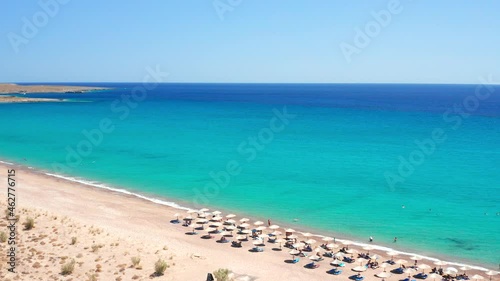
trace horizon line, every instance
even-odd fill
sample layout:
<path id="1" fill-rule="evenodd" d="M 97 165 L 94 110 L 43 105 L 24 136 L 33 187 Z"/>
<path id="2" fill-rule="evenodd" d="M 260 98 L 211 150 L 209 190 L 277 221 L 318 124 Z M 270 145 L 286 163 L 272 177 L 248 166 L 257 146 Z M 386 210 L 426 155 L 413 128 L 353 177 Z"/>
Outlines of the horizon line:
<path id="1" fill-rule="evenodd" d="M 313 84 L 336 85 L 371 85 L 375 84 L 392 85 L 482 85 L 482 83 L 438 83 L 416 82 L 192 82 L 173 81 L 169 82 L 161 82 L 156 84 L 256 84 L 254 85 L 263 84 Z M 100 82 L 93 81 L 89 81 L 63 82 L 59 81 L 55 82 L 40 82 L 0 82 L 0 84 L 16 84 L 20 85 L 25 84 L 36 84 L 40 85 L 49 84 L 58 84 L 62 85 L 67 84 L 90 83 L 96 83 L 125 84 L 127 83 L 132 84 L 141 84 L 144 82 L 134 81 L 98 81 Z M 489 85 L 500 86 L 500 83 L 497 84 L 493 83 L 489 83 L 484 85 Z"/>

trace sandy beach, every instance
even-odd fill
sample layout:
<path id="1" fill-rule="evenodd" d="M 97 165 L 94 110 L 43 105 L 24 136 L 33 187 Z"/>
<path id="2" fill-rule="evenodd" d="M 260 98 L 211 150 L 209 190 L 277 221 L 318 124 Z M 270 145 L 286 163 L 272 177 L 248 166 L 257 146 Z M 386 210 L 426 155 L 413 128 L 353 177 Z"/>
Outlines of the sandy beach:
<path id="1" fill-rule="evenodd" d="M 186 216 L 184 211 L 157 204 L 129 195 L 93 187 L 54 177 L 26 168 L 0 164 L 0 182 L 7 183 L 7 171 L 14 167 L 16 171 L 16 211 L 19 216 L 18 229 L 17 274 L 7 272 L 7 258 L 4 254 L 0 258 L 0 280 L 205 280 L 208 273 L 225 267 L 234 273 L 234 280 L 345 280 L 356 273 L 350 270 L 360 264 L 356 262 L 342 268 L 343 273 L 338 276 L 330 275 L 325 272 L 331 269 L 331 258 L 326 258 L 318 263 L 320 267 L 316 269 L 309 269 L 304 266 L 311 261 L 304 257 L 296 264 L 284 262 L 290 259 L 288 247 L 278 251 L 271 250 L 278 246 L 267 242 L 262 253 L 255 253 L 248 251 L 253 246 L 251 240 L 243 243 L 243 248 L 234 248 L 227 244 L 216 243 L 215 239 L 206 240 L 197 235 L 185 235 L 191 229 L 171 222 L 176 212 Z M 155 262 L 160 259 L 166 261 L 169 266 L 163 276 L 153 276 Z M 72 260 L 76 261 L 74 271 L 65 277 L 61 273 L 61 267 Z M 366 280 L 381 280 L 374 276 L 384 269 L 368 269 L 362 273 Z M 22 224 L 29 217 L 34 219 L 34 229 L 24 230 Z M 404 280 L 405 274 L 393 274 L 388 280 Z M 132 266 L 131 257 L 140 257 L 141 261 L 138 266 Z M 6 229 L 7 222 L 4 216 L 0 220 L 1 232 Z M 483 272 L 470 270 L 467 275 L 479 274 L 488 278 Z M 7 252 L 7 243 L 0 243 L 1 253 Z M 0 205 L 2 209 L 6 209 L 6 200 L 2 199 Z M 382 256 L 381 261 L 388 259 L 386 253 L 377 253 Z M 419 262 L 434 266 L 431 261 L 423 260 Z M 387 272 L 398 266 L 387 267 Z M 409 260 L 409 257 L 399 256 L 398 258 Z M 500 280 L 497 275 L 491 280 Z"/>

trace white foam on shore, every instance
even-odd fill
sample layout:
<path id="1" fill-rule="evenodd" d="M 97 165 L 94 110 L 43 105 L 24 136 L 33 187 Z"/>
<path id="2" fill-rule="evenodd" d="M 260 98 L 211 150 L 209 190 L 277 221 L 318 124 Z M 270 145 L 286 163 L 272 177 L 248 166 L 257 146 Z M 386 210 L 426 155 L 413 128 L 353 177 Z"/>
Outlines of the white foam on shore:
<path id="1" fill-rule="evenodd" d="M 160 199 L 149 197 L 136 193 L 134 193 L 124 189 L 115 188 L 96 182 L 89 181 L 81 179 L 70 177 L 55 174 L 47 173 L 43 173 L 49 176 L 58 178 L 90 186 L 104 189 L 125 194 L 136 197 L 158 204 L 178 209 L 185 210 L 190 210 L 190 208 L 185 207 L 181 206 L 174 202 L 165 201 Z"/>
<path id="2" fill-rule="evenodd" d="M 59 175 L 46 172 L 43 172 L 45 175 L 57 178 L 90 186 L 104 189 L 125 194 L 146 200 L 156 204 L 162 205 L 182 210 L 192 210 L 192 208 L 185 207 L 178 204 L 174 202 L 166 201 L 156 198 L 149 197 L 123 189 L 111 187 L 104 184 L 98 182 L 90 181 L 72 177 Z M 377 250 L 386 252 L 391 251 L 397 253 L 398 255 L 411 256 L 418 256 L 422 258 L 422 260 L 426 260 L 434 262 L 440 260 L 432 257 L 420 255 L 416 253 L 410 252 L 399 251 L 386 246 L 382 246 L 370 243 L 363 243 L 350 240 L 346 239 L 334 239 L 337 241 L 342 242 L 347 241 L 351 241 L 354 246 L 364 247 L 369 246 L 373 248 L 373 250 Z M 466 266 L 471 268 L 471 269 L 483 271 L 488 271 L 489 269 L 483 267 L 467 264 L 455 262 L 450 262 L 446 261 L 449 265 L 460 266 L 458 267 Z M 0 164 L 17 165 L 13 163 L 7 162 L 0 160 Z M 323 238 L 327 236 L 316 234 L 311 235 L 319 238 Z M 29 167 L 30 169 L 34 168 Z"/>

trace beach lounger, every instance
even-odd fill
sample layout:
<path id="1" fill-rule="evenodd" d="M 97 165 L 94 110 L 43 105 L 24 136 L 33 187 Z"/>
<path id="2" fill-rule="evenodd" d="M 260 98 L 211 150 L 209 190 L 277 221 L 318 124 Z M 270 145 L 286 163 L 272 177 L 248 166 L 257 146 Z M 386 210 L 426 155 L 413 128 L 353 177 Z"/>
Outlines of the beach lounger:
<path id="1" fill-rule="evenodd" d="M 340 275 L 342 272 L 342 270 L 339 270 L 335 268 L 332 269 L 327 272 L 327 273 L 335 275 Z"/>
<path id="2" fill-rule="evenodd" d="M 259 247 L 256 247 L 252 248 L 252 251 L 255 252 L 263 252 L 264 250 L 264 249 Z"/>
<path id="3" fill-rule="evenodd" d="M 306 267 L 311 269 L 315 269 L 319 267 L 320 265 L 313 262 L 312 262 L 308 264 L 307 263 Z"/>
<path id="4" fill-rule="evenodd" d="M 404 269 L 400 267 L 393 270 L 393 272 L 397 274 L 400 274 L 404 273 Z"/>
<path id="5" fill-rule="evenodd" d="M 420 279 L 425 279 L 429 276 L 427 274 L 423 273 L 419 273 L 417 274 L 413 277 Z"/>

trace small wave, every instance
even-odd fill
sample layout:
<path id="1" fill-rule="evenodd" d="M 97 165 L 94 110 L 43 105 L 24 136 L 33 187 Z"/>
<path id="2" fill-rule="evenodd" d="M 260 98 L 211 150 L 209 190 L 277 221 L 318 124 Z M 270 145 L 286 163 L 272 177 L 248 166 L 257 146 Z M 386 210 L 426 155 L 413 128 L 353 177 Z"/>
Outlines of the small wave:
<path id="1" fill-rule="evenodd" d="M 111 187 L 100 183 L 71 177 L 54 174 L 48 173 L 43 173 L 46 175 L 78 183 L 90 186 L 104 189 L 125 194 L 140 198 L 154 203 L 179 209 L 184 210 L 190 210 L 190 208 L 184 207 L 174 202 L 165 201 L 157 198 L 149 197 L 123 189 Z"/>

